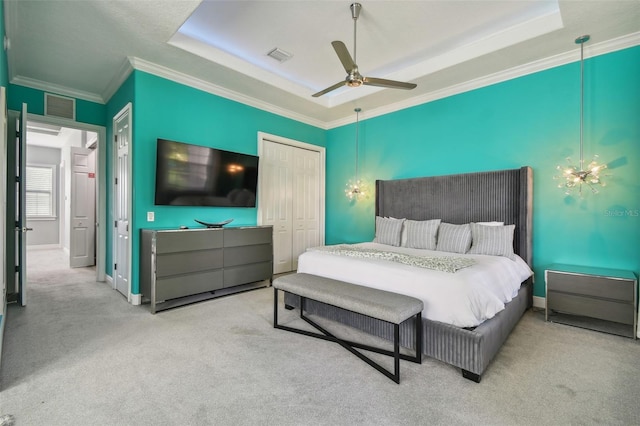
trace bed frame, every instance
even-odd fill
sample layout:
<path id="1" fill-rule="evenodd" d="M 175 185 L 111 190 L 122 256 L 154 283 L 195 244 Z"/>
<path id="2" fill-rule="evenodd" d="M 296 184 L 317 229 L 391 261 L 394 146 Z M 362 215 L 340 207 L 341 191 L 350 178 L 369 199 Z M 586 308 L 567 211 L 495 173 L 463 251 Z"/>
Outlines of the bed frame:
<path id="1" fill-rule="evenodd" d="M 498 221 L 516 225 L 514 235 L 514 251 L 532 267 L 532 170 L 529 166 L 517 169 L 395 180 L 376 180 L 376 215 L 417 220 L 440 219 L 444 222 L 459 224 L 473 222 Z M 423 354 L 462 369 L 462 376 L 478 383 L 486 369 L 526 310 L 532 306 L 533 285 L 531 277 L 522 284 L 518 294 L 500 313 L 471 330 L 423 318 Z M 393 340 L 393 333 L 386 323 L 325 304 L 308 302 L 308 312 L 340 322 L 389 340 Z M 402 324 L 400 340 L 402 346 L 414 349 L 414 324 L 411 320 Z M 297 298 L 285 295 L 286 305 L 298 306 Z"/>

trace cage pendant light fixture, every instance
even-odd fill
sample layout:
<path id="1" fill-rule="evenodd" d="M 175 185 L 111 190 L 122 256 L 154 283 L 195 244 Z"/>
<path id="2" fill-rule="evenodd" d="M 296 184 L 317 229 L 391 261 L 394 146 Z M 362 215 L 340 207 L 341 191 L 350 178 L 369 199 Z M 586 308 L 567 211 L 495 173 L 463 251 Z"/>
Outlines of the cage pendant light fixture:
<path id="1" fill-rule="evenodd" d="M 361 199 L 367 198 L 368 194 L 366 186 L 364 181 L 360 179 L 358 171 L 359 163 L 359 113 L 361 112 L 361 108 L 355 108 L 356 115 L 355 138 L 355 177 L 347 182 L 345 190 L 345 194 L 350 201 L 357 201 Z"/>
<path id="2" fill-rule="evenodd" d="M 567 158 L 567 165 L 559 165 L 556 169 L 562 174 L 553 178 L 560 180 L 558 187 L 565 190 L 566 194 L 570 195 L 576 190 L 581 197 L 584 185 L 594 193 L 599 193 L 599 187 L 604 187 L 606 183 L 602 181 L 602 171 L 607 168 L 606 164 L 602 164 L 598 163 L 598 156 L 594 154 L 593 158 L 586 168 L 584 164 L 584 63 L 584 45 L 590 38 L 589 34 L 578 37 L 575 41 L 576 44 L 580 44 L 581 59 L 580 60 L 580 72 L 581 76 L 580 89 L 580 139 L 579 164 L 575 165 L 570 158 Z"/>

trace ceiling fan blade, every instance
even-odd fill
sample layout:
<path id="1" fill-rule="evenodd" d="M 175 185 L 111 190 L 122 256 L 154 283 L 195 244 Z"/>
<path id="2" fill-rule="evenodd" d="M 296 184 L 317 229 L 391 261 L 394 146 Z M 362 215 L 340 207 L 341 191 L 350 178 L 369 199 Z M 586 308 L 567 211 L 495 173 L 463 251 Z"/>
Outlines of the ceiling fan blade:
<path id="1" fill-rule="evenodd" d="M 347 73 L 351 73 L 357 66 L 351 56 L 344 43 L 340 41 L 334 41 L 331 43 L 334 49 Z"/>
<path id="2" fill-rule="evenodd" d="M 345 85 L 347 81 L 342 81 L 340 82 L 335 84 L 323 90 L 312 95 L 312 97 L 319 97 L 327 93 L 337 89 Z"/>
<path id="3" fill-rule="evenodd" d="M 366 85 L 382 87 L 391 88 L 395 88 L 404 89 L 408 90 L 413 89 L 418 86 L 416 84 L 385 79 L 376 78 L 370 77 L 363 77 L 363 84 Z"/>

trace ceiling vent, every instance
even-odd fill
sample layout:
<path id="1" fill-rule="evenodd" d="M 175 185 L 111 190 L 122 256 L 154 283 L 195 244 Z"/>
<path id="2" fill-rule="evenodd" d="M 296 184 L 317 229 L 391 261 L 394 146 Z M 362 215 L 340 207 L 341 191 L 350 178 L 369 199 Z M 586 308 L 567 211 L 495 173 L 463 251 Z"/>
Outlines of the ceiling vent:
<path id="1" fill-rule="evenodd" d="M 276 60 L 281 63 L 286 61 L 293 57 L 293 55 L 285 51 L 278 48 L 275 48 L 270 51 L 266 55 Z"/>
<path id="2" fill-rule="evenodd" d="M 75 99 L 60 96 L 47 93 L 45 93 L 45 116 L 52 116 L 74 120 L 75 122 Z"/>

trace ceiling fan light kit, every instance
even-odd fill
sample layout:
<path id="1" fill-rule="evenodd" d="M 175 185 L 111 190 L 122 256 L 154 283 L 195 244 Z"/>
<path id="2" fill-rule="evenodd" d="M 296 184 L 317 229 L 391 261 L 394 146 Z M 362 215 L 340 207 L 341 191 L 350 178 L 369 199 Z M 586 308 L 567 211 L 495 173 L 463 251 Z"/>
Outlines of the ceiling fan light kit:
<path id="1" fill-rule="evenodd" d="M 354 24 L 354 37 L 353 58 L 350 54 L 344 43 L 340 41 L 334 41 L 331 43 L 347 74 L 345 80 L 337 83 L 323 90 L 312 95 L 314 97 L 318 97 L 344 86 L 353 87 L 359 87 L 363 85 L 410 90 L 418 86 L 416 84 L 372 77 L 365 77 L 360 74 L 356 61 L 357 57 L 357 22 L 362 6 L 360 3 L 352 3 L 350 6 L 352 17 Z"/>

